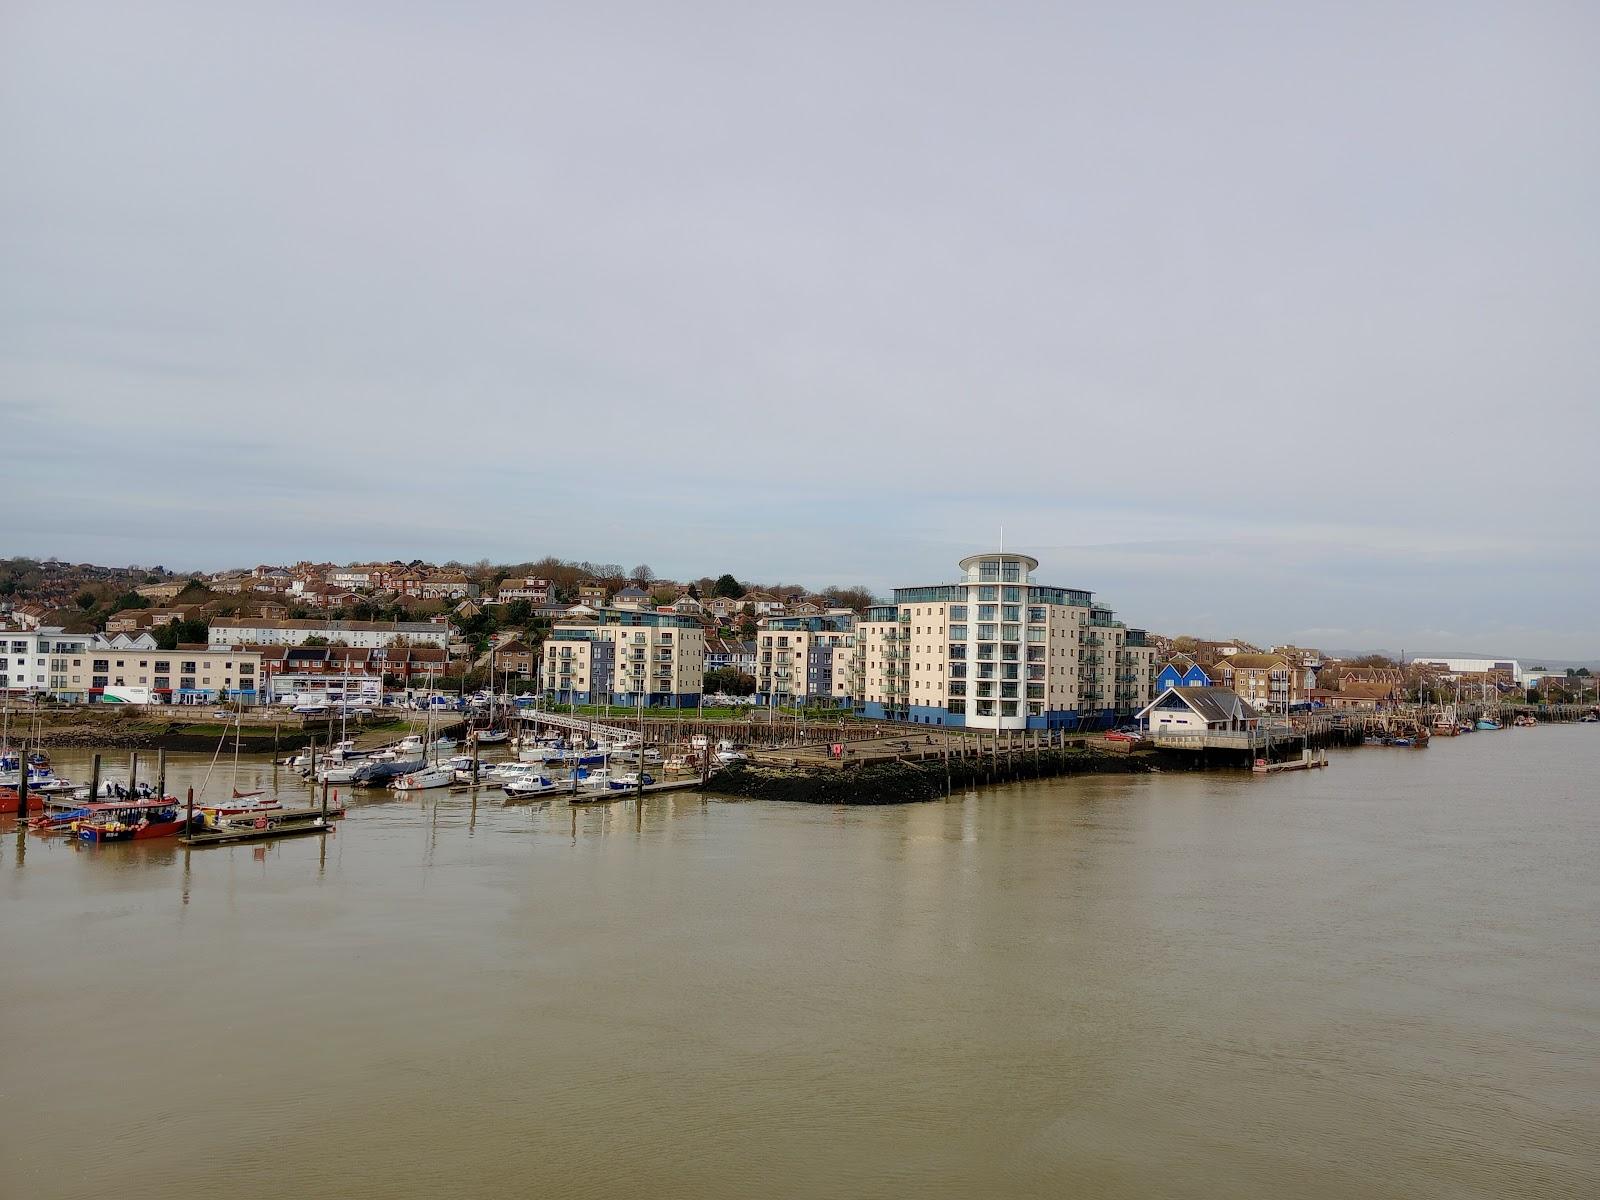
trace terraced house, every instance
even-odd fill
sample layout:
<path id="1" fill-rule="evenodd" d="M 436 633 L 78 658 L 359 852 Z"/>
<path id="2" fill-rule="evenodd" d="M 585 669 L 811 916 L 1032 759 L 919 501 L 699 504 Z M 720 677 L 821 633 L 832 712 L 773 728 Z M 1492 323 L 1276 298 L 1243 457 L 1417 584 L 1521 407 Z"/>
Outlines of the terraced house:
<path id="1" fill-rule="evenodd" d="M 635 705 L 641 701 L 648 707 L 693 707 L 699 703 L 705 668 L 705 637 L 700 623 L 691 618 L 671 613 L 604 608 L 556 622 L 545 644 L 541 672 L 541 691 L 551 703 Z"/>
<path id="2" fill-rule="evenodd" d="M 1038 560 L 1019 553 L 990 553 L 961 559 L 962 578 L 956 583 L 895 589 L 894 603 L 870 608 L 858 628 L 847 687 L 857 709 L 864 715 L 931 725 L 992 729 L 1098 728 L 1139 710 L 1152 696 L 1155 653 L 1142 630 L 1127 628 L 1087 590 L 1043 585 L 1031 579 Z"/>

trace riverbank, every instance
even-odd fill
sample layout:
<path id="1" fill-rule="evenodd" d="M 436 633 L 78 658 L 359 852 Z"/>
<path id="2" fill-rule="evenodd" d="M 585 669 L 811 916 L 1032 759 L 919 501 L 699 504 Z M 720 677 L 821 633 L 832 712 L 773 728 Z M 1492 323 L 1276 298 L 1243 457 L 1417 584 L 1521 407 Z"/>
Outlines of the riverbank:
<path id="1" fill-rule="evenodd" d="M 302 750 L 314 740 L 325 745 L 330 735 L 329 723 L 309 724 L 297 718 L 273 722 L 249 718 L 237 732 L 231 722 L 210 715 L 211 709 L 193 713 L 197 719 L 185 719 L 184 709 L 89 707 L 12 714 L 11 741 L 52 749 L 119 750 L 166 750 L 176 752 L 204 752 L 212 750 L 224 736 L 231 746 L 236 736 L 242 754 L 277 754 Z M 422 726 L 423 717 L 360 726 L 360 737 L 373 745 L 397 738 Z M 348 732 L 356 736 L 358 727 L 351 725 Z"/>
<path id="2" fill-rule="evenodd" d="M 718 771 L 711 786 L 716 793 L 744 798 L 835 805 L 871 806 L 915 803 L 943 798 L 951 793 L 1005 782 L 1084 775 L 1141 774 L 1165 771 L 1184 772 L 1200 768 L 1196 758 L 1154 750 L 1108 751 L 1085 747 L 1072 747 L 1015 755 L 1005 759 L 963 759 L 883 762 L 842 767 L 775 766 L 736 764 Z"/>

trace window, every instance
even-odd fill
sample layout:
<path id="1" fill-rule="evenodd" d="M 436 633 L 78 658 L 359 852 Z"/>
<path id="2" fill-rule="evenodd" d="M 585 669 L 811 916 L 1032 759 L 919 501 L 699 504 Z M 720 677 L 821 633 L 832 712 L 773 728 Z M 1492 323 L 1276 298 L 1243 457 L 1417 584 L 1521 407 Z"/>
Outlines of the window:
<path id="1" fill-rule="evenodd" d="M 103 688 L 109 685 L 109 678 L 105 675 L 94 675 L 92 678 L 91 686 L 95 688 Z"/>
<path id="2" fill-rule="evenodd" d="M 1003 599 L 1008 602 L 1019 603 L 1022 597 L 1021 595 L 1022 589 L 1013 586 L 1003 588 Z M 1007 578 L 1016 578 L 1016 575 L 1008 575 Z"/>
<path id="3" fill-rule="evenodd" d="M 103 659 L 95 659 L 93 662 L 93 670 L 97 672 L 109 672 L 110 666 L 109 660 Z"/>
<path id="4" fill-rule="evenodd" d="M 966 625 L 963 624 L 959 625 L 951 625 L 949 634 L 951 641 L 965 641 L 968 636 L 968 630 Z"/>
<path id="5" fill-rule="evenodd" d="M 1012 604 L 1003 605 L 1002 620 L 1009 622 L 1020 622 L 1021 616 L 1021 610 L 1020 605 Z"/>
<path id="6" fill-rule="evenodd" d="M 959 621 L 963 622 L 967 620 L 968 613 L 967 606 L 963 604 L 951 605 L 948 611 L 949 619 L 953 622 Z"/>
<path id="7" fill-rule="evenodd" d="M 979 621 L 992 622 L 997 619 L 997 605 L 993 604 L 980 604 L 978 607 L 978 617 Z"/>
<path id="8" fill-rule="evenodd" d="M 184 674 L 193 675 L 197 669 L 197 665 L 195 661 L 191 660 L 182 662 L 181 669 Z"/>
<path id="9" fill-rule="evenodd" d="M 993 641 L 996 636 L 996 626 L 991 623 L 986 624 L 980 623 L 978 626 L 978 639 L 981 641 Z"/>
<path id="10" fill-rule="evenodd" d="M 992 586 L 978 588 L 978 597 L 980 601 L 994 601 L 997 599 L 998 589 Z"/>
<path id="11" fill-rule="evenodd" d="M 156 660 L 154 668 L 158 673 L 170 673 L 170 661 Z"/>

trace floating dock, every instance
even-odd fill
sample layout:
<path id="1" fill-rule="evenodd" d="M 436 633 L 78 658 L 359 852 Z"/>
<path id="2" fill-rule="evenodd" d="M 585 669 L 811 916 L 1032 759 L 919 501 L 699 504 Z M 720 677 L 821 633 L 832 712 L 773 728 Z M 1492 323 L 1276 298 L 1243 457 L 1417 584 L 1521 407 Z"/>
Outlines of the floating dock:
<path id="1" fill-rule="evenodd" d="M 343 809 L 330 810 L 325 817 L 321 809 L 266 810 L 252 817 L 234 818 L 219 827 L 179 836 L 179 842 L 187 846 L 201 846 L 262 840 L 307 834 L 324 834 L 333 831 L 335 819 L 343 815 Z"/>

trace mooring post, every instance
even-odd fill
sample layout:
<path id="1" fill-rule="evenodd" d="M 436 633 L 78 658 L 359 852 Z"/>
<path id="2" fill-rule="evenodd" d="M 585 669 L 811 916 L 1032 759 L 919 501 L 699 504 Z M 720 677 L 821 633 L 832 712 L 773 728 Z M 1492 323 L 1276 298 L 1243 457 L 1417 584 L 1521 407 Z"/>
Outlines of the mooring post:
<path id="1" fill-rule="evenodd" d="M 97 752 L 92 756 L 91 775 L 89 797 L 91 801 L 98 800 L 99 796 L 101 773 L 101 754 Z"/>
<path id="2" fill-rule="evenodd" d="M 192 786 L 187 789 L 186 800 L 186 833 L 193 833 L 194 809 L 194 790 Z"/>
<path id="3" fill-rule="evenodd" d="M 131 751 L 129 761 L 127 788 L 130 799 L 133 795 L 136 787 L 136 778 L 138 762 L 138 751 Z"/>
<path id="4" fill-rule="evenodd" d="M 166 750 L 161 748 L 158 752 L 157 769 L 157 784 L 156 795 L 158 799 L 165 799 L 166 767 Z"/>
<path id="5" fill-rule="evenodd" d="M 23 743 L 22 748 L 19 752 L 19 764 L 17 793 L 18 799 L 17 816 L 20 844 L 21 832 L 26 828 L 28 811 L 28 784 L 29 768 L 27 743 Z"/>
<path id="6" fill-rule="evenodd" d="M 324 821 L 327 819 L 329 810 L 329 791 L 330 783 L 326 778 L 322 781 L 321 800 L 321 815 Z"/>

